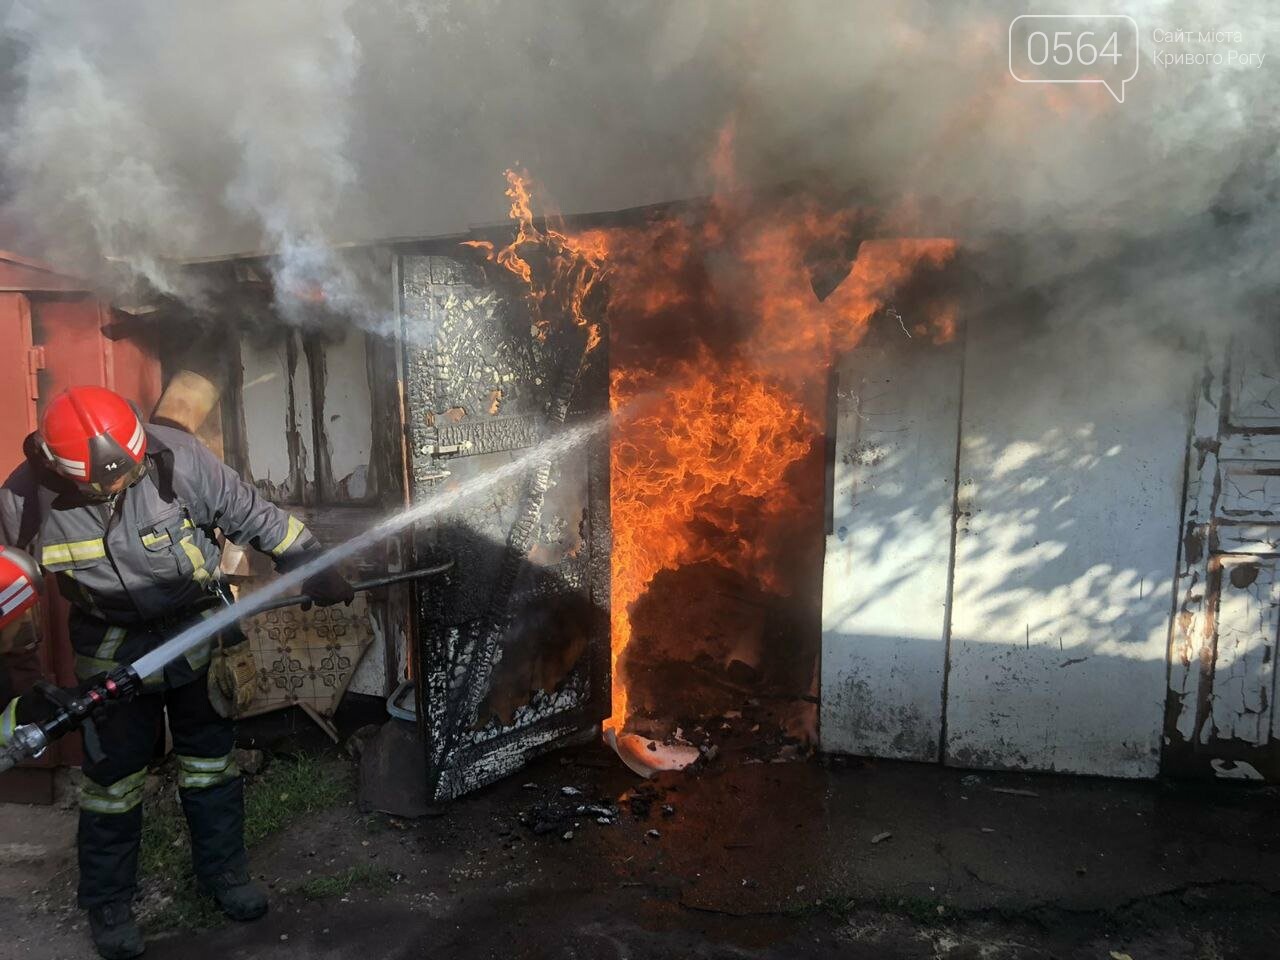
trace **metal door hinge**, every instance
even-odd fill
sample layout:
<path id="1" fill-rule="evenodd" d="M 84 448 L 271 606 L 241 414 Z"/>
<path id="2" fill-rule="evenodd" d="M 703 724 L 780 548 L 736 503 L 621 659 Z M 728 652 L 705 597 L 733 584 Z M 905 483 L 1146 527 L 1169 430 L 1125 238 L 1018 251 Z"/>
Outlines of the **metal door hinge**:
<path id="1" fill-rule="evenodd" d="M 44 346 L 33 346 L 28 348 L 27 355 L 27 374 L 29 394 L 33 401 L 39 398 L 38 380 L 38 371 L 46 369 L 46 355 Z"/>

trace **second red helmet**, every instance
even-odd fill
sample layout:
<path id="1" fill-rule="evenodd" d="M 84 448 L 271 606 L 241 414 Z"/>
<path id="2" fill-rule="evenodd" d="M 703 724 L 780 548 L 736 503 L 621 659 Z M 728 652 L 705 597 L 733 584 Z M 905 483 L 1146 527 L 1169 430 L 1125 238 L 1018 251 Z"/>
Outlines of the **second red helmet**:
<path id="1" fill-rule="evenodd" d="M 43 587 L 43 577 L 37 564 L 28 554 L 15 548 L 0 546 L 0 628 L 5 627 L 16 620 L 37 603 Z"/>
<path id="2" fill-rule="evenodd" d="M 96 386 L 76 386 L 63 391 L 48 404 L 42 416 L 40 441 L 43 453 L 50 468 L 91 495 L 103 495 L 122 489 L 137 480 L 146 470 L 145 456 L 147 441 L 142 421 L 135 407 L 127 400 L 109 389 Z"/>

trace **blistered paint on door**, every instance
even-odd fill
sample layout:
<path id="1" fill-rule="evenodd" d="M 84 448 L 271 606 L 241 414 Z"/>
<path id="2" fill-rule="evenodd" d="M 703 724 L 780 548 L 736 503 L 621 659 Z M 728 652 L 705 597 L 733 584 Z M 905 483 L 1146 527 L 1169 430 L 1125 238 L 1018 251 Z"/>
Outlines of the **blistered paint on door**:
<path id="1" fill-rule="evenodd" d="M 419 714 L 426 743 L 429 796 L 441 800 L 453 798 L 508 774 L 540 752 L 579 736 L 591 736 L 610 709 L 608 437 L 602 435 L 495 487 L 484 496 L 458 504 L 413 531 L 418 562 L 447 557 L 455 565 L 443 578 L 420 588 L 415 658 Z M 538 336 L 521 295 L 474 260 L 438 255 L 405 255 L 401 260 L 407 422 L 413 500 L 421 503 L 515 460 L 568 424 L 584 422 L 608 410 L 607 340 L 589 350 L 586 330 L 572 325 Z"/>
<path id="2" fill-rule="evenodd" d="M 1167 772 L 1249 779 L 1280 779 L 1280 720 L 1274 707 L 1276 692 L 1275 659 L 1280 617 L 1280 371 L 1280 339 L 1239 341 L 1209 360 L 1199 394 L 1195 426 L 1188 448 L 1188 488 L 1178 573 L 1178 598 L 1169 652 L 1169 688 L 1164 765 Z"/>

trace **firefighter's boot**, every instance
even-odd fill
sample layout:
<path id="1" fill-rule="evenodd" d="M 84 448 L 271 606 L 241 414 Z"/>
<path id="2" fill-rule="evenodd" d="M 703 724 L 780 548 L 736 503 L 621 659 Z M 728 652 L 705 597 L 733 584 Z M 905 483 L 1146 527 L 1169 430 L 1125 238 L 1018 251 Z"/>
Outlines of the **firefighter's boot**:
<path id="1" fill-rule="evenodd" d="M 133 917 L 129 902 L 118 901 L 91 908 L 88 913 L 91 936 L 98 953 L 105 960 L 130 960 L 143 954 L 145 950 L 145 940 Z"/>
<path id="2" fill-rule="evenodd" d="M 78 852 L 80 872 L 78 898 L 80 906 L 87 910 L 91 935 L 99 954 L 107 960 L 124 960 L 141 955 L 145 947 L 142 935 L 133 918 L 130 905 L 136 892 L 137 865 L 142 826 L 141 800 L 146 773 L 144 768 L 107 785 L 102 785 L 86 777 L 81 789 Z"/>
<path id="3" fill-rule="evenodd" d="M 207 888 L 224 914 L 230 919 L 245 922 L 257 920 L 267 913 L 269 905 L 265 890 L 258 884 L 252 882 L 247 873 L 228 873 L 207 884 Z"/>

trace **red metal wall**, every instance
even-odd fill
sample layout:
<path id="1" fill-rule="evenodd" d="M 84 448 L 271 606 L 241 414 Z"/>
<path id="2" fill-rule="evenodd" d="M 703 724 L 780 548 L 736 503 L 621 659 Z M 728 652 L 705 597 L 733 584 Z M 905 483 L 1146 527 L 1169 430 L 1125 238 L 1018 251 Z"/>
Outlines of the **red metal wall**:
<path id="1" fill-rule="evenodd" d="M 74 290 L 75 282 L 40 265 L 0 252 L 0 342 L 8 347 L 0 352 L 0 476 L 6 476 L 22 462 L 22 440 L 35 428 L 45 403 L 67 386 L 91 384 L 109 387 L 134 400 L 145 413 L 153 408 L 161 392 L 160 366 L 155 354 L 144 345 L 127 340 L 110 340 L 102 330 L 112 319 L 109 308 L 85 293 Z M 31 767 L 0 776 L 0 800 L 52 802 L 52 767 L 80 762 L 78 742 L 64 745 Z M 74 683 L 73 658 L 66 632 L 67 606 L 50 582 L 42 608 L 46 620 L 41 655 L 46 676 L 62 684 Z"/>
<path id="2" fill-rule="evenodd" d="M 36 391 L 35 378 L 28 368 L 32 343 L 29 300 L 21 293 L 0 293 L 0 342 L 10 346 L 0 357 L 0 411 L 4 412 L 0 419 L 0 475 L 6 476 L 22 461 L 21 440 L 35 427 L 36 413 L 34 398 Z"/>

